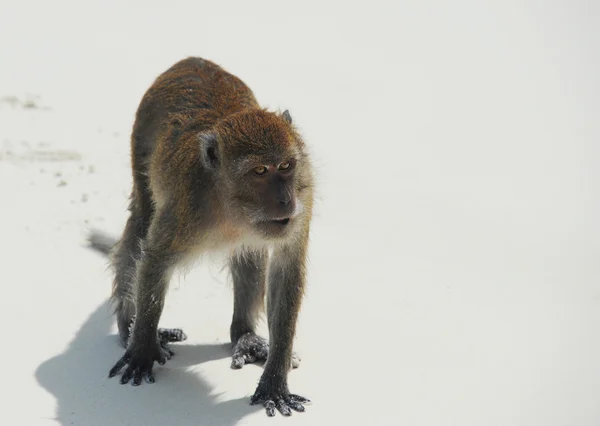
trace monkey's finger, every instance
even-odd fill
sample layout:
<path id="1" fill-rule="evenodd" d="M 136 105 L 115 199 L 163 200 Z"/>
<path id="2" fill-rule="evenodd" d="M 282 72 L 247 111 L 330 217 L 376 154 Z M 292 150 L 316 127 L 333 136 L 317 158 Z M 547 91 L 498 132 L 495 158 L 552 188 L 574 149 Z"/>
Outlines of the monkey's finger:
<path id="1" fill-rule="evenodd" d="M 132 385 L 133 386 L 139 386 L 141 383 L 142 377 L 142 373 L 140 368 L 137 368 L 134 372 L 133 376 Z"/>
<path id="2" fill-rule="evenodd" d="M 234 369 L 241 369 L 245 363 L 243 356 L 235 356 L 235 354 L 232 358 L 231 368 Z"/>
<path id="3" fill-rule="evenodd" d="M 150 384 L 155 382 L 155 380 L 151 372 L 147 372 L 143 374 L 143 376 L 147 383 L 151 383 Z"/>
<path id="4" fill-rule="evenodd" d="M 160 343 L 162 351 L 166 352 L 165 357 L 167 353 L 170 357 L 166 359 L 171 359 L 169 358 L 175 355 L 175 351 L 174 351 L 164 342 L 162 342 Z"/>
<path id="5" fill-rule="evenodd" d="M 128 366 L 124 372 L 120 380 L 121 385 L 122 384 L 124 384 L 128 383 L 132 376 L 134 371 L 132 367 L 130 366 Z"/>
<path id="6" fill-rule="evenodd" d="M 276 405 L 278 410 L 285 416 L 291 416 L 292 413 L 290 409 L 284 400 L 285 399 L 280 398 L 279 400 L 278 398 Z"/>
<path id="7" fill-rule="evenodd" d="M 247 364 L 255 362 L 257 358 L 257 356 L 247 353 L 243 353 L 240 351 L 236 351 L 233 356 L 232 367 L 233 368 L 237 369 L 242 368 L 244 364 Z"/>
<path id="8" fill-rule="evenodd" d="M 310 404 L 312 401 L 310 399 L 300 396 L 296 394 L 289 394 L 289 400 L 303 404 Z"/>
<path id="9" fill-rule="evenodd" d="M 288 406 L 294 410 L 300 412 L 304 412 L 305 410 L 304 406 L 300 403 L 295 401 L 290 398 L 289 397 L 287 401 L 286 401 Z"/>
<path id="10" fill-rule="evenodd" d="M 161 347 L 161 348 L 159 351 L 158 356 L 156 360 L 157 361 L 159 365 L 164 365 L 171 357 L 170 353 L 165 349 Z"/>
<path id="11" fill-rule="evenodd" d="M 125 359 L 125 357 L 123 357 L 113 366 L 109 372 L 109 373 L 108 377 L 111 378 L 118 374 L 119 372 L 127 362 Z"/>
<path id="12" fill-rule="evenodd" d="M 169 349 L 170 348 L 162 347 L 163 352 L 166 360 L 170 360 L 175 354 L 175 352 L 174 351 Z"/>
<path id="13" fill-rule="evenodd" d="M 267 416 L 272 417 L 275 415 L 275 403 L 271 400 L 267 400 L 264 404 L 264 405 L 266 409 Z"/>

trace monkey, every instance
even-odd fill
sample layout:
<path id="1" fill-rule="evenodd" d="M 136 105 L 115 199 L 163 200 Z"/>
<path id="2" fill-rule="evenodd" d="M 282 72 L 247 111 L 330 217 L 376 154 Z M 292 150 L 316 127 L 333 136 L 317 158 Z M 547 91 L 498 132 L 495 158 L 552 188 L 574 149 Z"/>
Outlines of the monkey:
<path id="1" fill-rule="evenodd" d="M 181 329 L 158 328 L 170 278 L 175 268 L 203 253 L 226 252 L 233 285 L 233 313 L 230 329 L 233 369 L 258 360 L 265 361 L 264 370 L 249 403 L 263 405 L 269 417 L 277 411 L 288 417 L 294 411 L 303 412 L 310 399 L 289 392 L 287 381 L 288 371 L 298 363 L 292 348 L 299 311 L 305 290 L 307 253 L 313 205 L 314 173 L 307 147 L 288 111 L 272 112 L 260 106 L 250 88 L 240 79 L 206 58 L 190 57 L 178 62 L 158 76 L 143 96 L 136 113 L 131 136 L 131 164 L 133 179 L 128 218 L 122 236 L 111 252 L 114 275 L 112 295 L 119 334 L 126 351 L 109 371 L 109 378 L 124 370 L 119 383 L 138 385 L 156 381 L 152 371 L 155 360 L 161 366 L 174 354 L 167 343 L 185 340 L 187 336 Z M 264 310 L 265 299 L 270 341 L 256 334 L 257 322 Z"/>

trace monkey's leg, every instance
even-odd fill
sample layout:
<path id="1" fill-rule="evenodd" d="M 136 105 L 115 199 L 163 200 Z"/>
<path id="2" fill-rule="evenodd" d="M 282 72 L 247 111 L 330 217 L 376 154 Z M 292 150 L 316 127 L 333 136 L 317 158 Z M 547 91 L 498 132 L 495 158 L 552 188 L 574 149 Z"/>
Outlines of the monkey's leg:
<path id="1" fill-rule="evenodd" d="M 305 282 L 306 240 L 299 244 L 276 248 L 273 257 L 270 267 L 267 303 L 271 346 L 265 368 L 255 392 L 251 399 L 251 404 L 263 403 L 269 416 L 274 416 L 276 407 L 285 417 L 291 415 L 291 409 L 298 411 L 304 411 L 303 404 L 310 403 L 309 399 L 290 393 L 288 389 L 287 378 L 291 365 L 293 340 Z"/>
<path id="2" fill-rule="evenodd" d="M 115 303 L 115 312 L 117 319 L 117 324 L 122 344 L 127 345 L 131 325 L 136 313 L 133 288 L 135 276 L 136 260 L 139 259 L 141 251 L 141 241 L 145 238 L 147 231 L 149 218 L 144 218 L 133 208 L 131 208 L 131 214 L 127 221 L 121 240 L 117 243 L 112 256 L 112 261 L 115 271 L 115 275 L 113 283 L 112 298 Z"/>
<path id="3" fill-rule="evenodd" d="M 134 301 L 134 293 L 133 289 L 136 270 L 136 260 L 140 258 L 141 252 L 141 242 L 147 235 L 150 218 L 139 213 L 136 207 L 132 204 L 131 214 L 126 224 L 123 236 L 116 246 L 112 258 L 112 262 L 115 270 L 112 297 L 115 303 L 115 311 L 117 318 L 117 324 L 122 344 L 127 346 L 131 326 L 135 317 L 136 309 Z M 182 329 L 159 329 L 158 333 L 162 343 L 184 341 L 187 337 Z"/>
<path id="4" fill-rule="evenodd" d="M 154 382 L 152 370 L 155 361 L 162 365 L 174 354 L 161 341 L 158 334 L 158 323 L 163 309 L 166 292 L 172 269 L 178 260 L 179 256 L 167 248 L 171 244 L 165 243 L 164 239 L 159 240 L 150 234 L 146 241 L 146 246 L 137 265 L 136 277 L 137 281 L 136 290 L 137 313 L 134 323 L 131 337 L 124 355 L 113 367 L 109 373 L 109 377 L 114 377 L 126 364 L 127 366 L 120 380 L 121 384 L 125 384 L 131 379 L 134 386 L 140 385 L 143 377 L 149 384 Z M 156 226 L 160 231 L 165 232 L 169 227 Z"/>
<path id="5" fill-rule="evenodd" d="M 234 285 L 234 312 L 230 330 L 230 334 L 233 350 L 231 368 L 238 369 L 242 368 L 244 364 L 252 363 L 256 361 L 266 361 L 269 349 L 269 341 L 255 333 L 257 319 L 264 308 L 264 301 L 268 255 L 267 250 L 249 250 L 237 255 L 232 256 L 229 261 Z M 292 357 L 292 364 L 294 368 L 298 367 L 301 359 L 294 353 Z"/>
<path id="6" fill-rule="evenodd" d="M 234 309 L 230 332 L 231 341 L 233 346 L 233 352 L 231 368 L 237 369 L 242 368 L 244 364 L 253 362 L 257 360 L 266 360 L 268 353 L 268 341 L 254 333 L 258 317 L 263 309 L 266 278 L 266 269 L 268 256 L 265 250 L 247 250 L 239 254 L 234 254 L 229 261 L 234 287 Z"/>

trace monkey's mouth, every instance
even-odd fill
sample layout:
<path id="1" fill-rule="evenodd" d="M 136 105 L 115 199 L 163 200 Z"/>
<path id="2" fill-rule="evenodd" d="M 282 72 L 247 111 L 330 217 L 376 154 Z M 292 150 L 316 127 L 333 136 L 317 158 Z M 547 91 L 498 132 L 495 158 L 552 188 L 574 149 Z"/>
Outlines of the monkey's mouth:
<path id="1" fill-rule="evenodd" d="M 283 226 L 287 225 L 290 221 L 290 218 L 285 218 L 283 219 L 271 220 L 270 222 L 274 224 L 280 225 Z"/>
<path id="2" fill-rule="evenodd" d="M 267 236 L 272 237 L 277 237 L 285 235 L 288 233 L 292 226 L 292 217 L 284 217 L 275 219 L 271 218 L 261 221 L 257 223 L 259 226 L 262 232 L 266 233 Z"/>

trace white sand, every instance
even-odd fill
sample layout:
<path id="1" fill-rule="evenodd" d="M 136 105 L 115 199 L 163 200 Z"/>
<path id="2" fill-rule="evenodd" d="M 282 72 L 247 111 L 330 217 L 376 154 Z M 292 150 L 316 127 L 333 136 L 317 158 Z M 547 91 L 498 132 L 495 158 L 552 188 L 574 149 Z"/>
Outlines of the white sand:
<path id="1" fill-rule="evenodd" d="M 517 426 L 600 425 L 599 385 L 600 381 L 600 128 L 600 44 L 598 7 L 590 2 L 499 2 L 488 8 L 481 2 L 412 2 L 395 6 L 372 0 L 359 7 L 340 2 L 307 6 L 307 2 L 249 2 L 244 6 L 205 6 L 200 2 L 108 2 L 85 8 L 74 1 L 3 2 L 0 11 L 0 246 L 3 289 L 0 312 L 4 332 L 2 425 L 205 425 L 264 424 Z M 191 54 L 212 59 L 247 81 L 263 104 L 274 109 L 289 109 L 310 143 L 319 174 L 319 198 L 313 228 L 309 287 L 300 321 L 296 347 L 304 362 L 290 374 L 290 389 L 315 401 L 304 414 L 267 419 L 262 408 L 247 405 L 262 370 L 254 365 L 235 372 L 229 368 L 228 329 L 232 309 L 231 286 L 218 264 L 203 264 L 172 284 L 162 325 L 183 327 L 190 337 L 164 367 L 156 367 L 156 383 L 135 388 L 107 379 L 108 370 L 122 353 L 107 305 L 111 278 L 103 256 L 85 247 L 85 234 L 94 227 L 118 236 L 124 224 L 130 182 L 128 138 L 137 104 L 154 77 L 176 61 Z"/>

